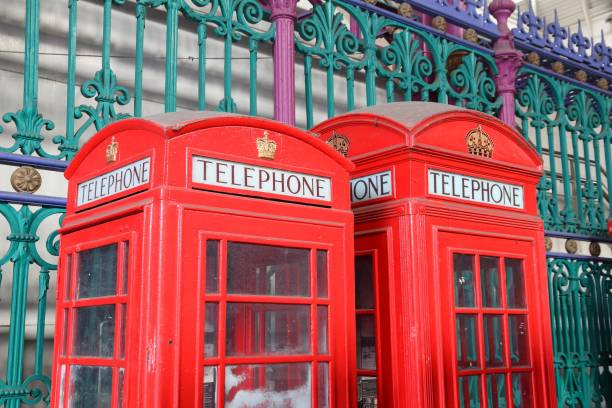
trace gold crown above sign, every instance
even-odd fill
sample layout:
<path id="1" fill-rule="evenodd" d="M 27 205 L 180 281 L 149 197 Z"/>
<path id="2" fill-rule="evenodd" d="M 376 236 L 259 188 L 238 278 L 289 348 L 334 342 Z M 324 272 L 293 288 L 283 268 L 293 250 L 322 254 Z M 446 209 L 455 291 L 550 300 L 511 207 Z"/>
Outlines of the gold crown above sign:
<path id="1" fill-rule="evenodd" d="M 106 159 L 107 163 L 112 163 L 117 161 L 118 151 L 118 144 L 114 136 L 113 136 L 111 141 L 106 147 Z"/>
<path id="2" fill-rule="evenodd" d="M 482 130 L 481 125 L 478 125 L 476 128 L 468 132 L 466 136 L 466 140 L 469 153 L 478 156 L 484 157 L 491 158 L 493 153 L 494 148 L 494 144 L 490 137 Z"/>
<path id="3" fill-rule="evenodd" d="M 333 130 L 332 136 L 327 139 L 326 143 L 342 154 L 343 156 L 347 157 L 348 155 L 350 144 L 350 140 L 345 136 L 337 133 Z"/>
<path id="4" fill-rule="evenodd" d="M 263 138 L 257 138 L 256 141 L 258 153 L 258 157 L 261 158 L 273 160 L 275 156 L 277 148 L 277 143 L 273 140 L 269 140 L 269 133 L 266 131 L 264 131 Z"/>

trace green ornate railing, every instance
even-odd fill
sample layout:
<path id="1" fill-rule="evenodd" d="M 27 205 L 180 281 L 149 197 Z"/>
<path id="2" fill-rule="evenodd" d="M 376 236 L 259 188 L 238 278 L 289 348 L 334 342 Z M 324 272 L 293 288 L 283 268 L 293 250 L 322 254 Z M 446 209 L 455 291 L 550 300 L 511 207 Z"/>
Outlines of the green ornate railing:
<path id="1" fill-rule="evenodd" d="M 612 95 L 558 77 L 534 67 L 524 66 L 519 72 L 516 100 L 516 112 L 523 136 L 532 142 L 545 161 L 546 174 L 538 188 L 539 209 L 547 230 L 592 235 L 605 235 L 607 230 L 607 219 L 611 217 L 608 192 L 612 182 L 612 155 L 611 151 L 612 133 L 610 122 L 612 111 Z"/>
<path id="2" fill-rule="evenodd" d="M 548 268 L 550 303 L 555 357 L 554 361 L 557 384 L 558 406 L 571 408 L 588 407 L 605 408 L 612 400 L 612 261 L 559 258 L 549 257 L 547 262 Z"/>

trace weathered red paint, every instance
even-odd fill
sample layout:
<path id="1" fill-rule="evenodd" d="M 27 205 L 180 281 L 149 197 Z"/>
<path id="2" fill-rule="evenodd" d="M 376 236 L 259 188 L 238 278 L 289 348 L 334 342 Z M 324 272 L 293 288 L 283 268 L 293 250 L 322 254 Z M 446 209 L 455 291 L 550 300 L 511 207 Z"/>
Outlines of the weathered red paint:
<path id="1" fill-rule="evenodd" d="M 331 362 L 331 405 L 335 407 L 354 406 L 354 293 L 352 279 L 353 221 L 348 191 L 349 173 L 354 166 L 330 147 L 305 132 L 269 120 L 233 115 L 189 112 L 163 115 L 154 118 L 125 120 L 109 125 L 86 143 L 66 171 L 69 184 L 67 215 L 63 222 L 58 282 L 52 401 L 52 407 L 68 406 L 70 387 L 69 369 L 62 374 L 62 366 L 73 364 L 112 367 L 114 371 L 112 408 L 119 407 L 117 370 L 125 369 L 124 407 L 202 407 L 203 366 L 246 363 L 261 364 L 292 362 Z M 220 271 L 220 294 L 204 295 L 205 239 L 246 241 L 260 244 L 310 248 L 311 277 L 316 260 L 316 249 L 328 251 L 328 299 L 315 297 L 316 282 L 310 277 L 311 295 L 305 299 L 281 298 L 279 304 L 310 304 L 311 319 L 310 353 L 285 356 L 225 356 L 225 321 L 219 321 L 219 356 L 208 358 L 204 357 L 204 300 L 218 303 L 222 317 L 229 301 L 266 302 L 270 296 L 227 295 Z M 293 197 L 194 183 L 190 174 L 193 154 L 269 168 L 328 177 L 331 181 L 331 201 Z M 75 308 L 112 303 L 118 309 L 127 306 L 125 358 L 119 357 L 117 329 L 113 356 L 108 358 L 72 356 Z M 75 262 L 80 251 L 114 242 L 129 242 L 129 250 L 121 245 L 117 262 L 119 270 L 124 258 L 129 260 L 127 294 L 88 299 L 75 299 Z M 108 177 L 109 172 L 150 156 L 150 181 L 105 198 L 95 199 L 117 181 Z M 329 354 L 316 353 L 316 305 L 329 306 Z M 264 130 L 278 144 L 275 160 L 258 158 L 256 139 L 262 137 Z M 83 189 L 87 203 L 76 206 L 78 184 L 101 175 L 99 183 Z M 105 152 L 113 137 L 119 148 L 117 162 L 108 164 Z M 223 369 L 219 369 L 218 406 L 224 406 Z M 312 375 L 312 399 L 317 399 L 317 377 Z M 222 251 L 219 257 L 222 272 L 227 260 Z"/>
<path id="2" fill-rule="evenodd" d="M 477 260 L 480 255 L 506 256 L 522 260 L 525 269 L 529 344 L 531 359 L 528 370 L 532 377 L 531 402 L 524 400 L 526 406 L 541 408 L 556 406 L 544 246 L 543 225 L 537 214 L 536 187 L 542 172 L 542 163 L 535 150 L 515 131 L 493 117 L 480 113 L 432 103 L 399 103 L 372 107 L 327 120 L 313 129 L 325 142 L 335 134 L 347 137 L 350 142 L 348 157 L 357 165 L 351 179 L 391 170 L 393 181 L 391 194 L 374 200 L 355 203 L 355 254 L 374 254 L 376 304 L 378 403 L 383 407 L 453 408 L 460 406 L 457 375 L 452 257 L 453 252 L 472 254 Z M 524 208 L 511 208 L 430 194 L 428 188 L 428 168 L 522 186 L 524 190 Z M 495 143 L 492 159 L 468 154 L 465 135 L 478 124 Z M 481 407 L 487 407 L 486 390 L 481 389 Z M 504 330 L 504 353 L 508 353 L 508 330 Z M 477 328 L 479 337 L 485 336 L 480 323 Z M 481 307 L 470 310 L 481 314 L 486 310 Z M 475 283 L 477 296 L 481 287 L 477 279 Z"/>

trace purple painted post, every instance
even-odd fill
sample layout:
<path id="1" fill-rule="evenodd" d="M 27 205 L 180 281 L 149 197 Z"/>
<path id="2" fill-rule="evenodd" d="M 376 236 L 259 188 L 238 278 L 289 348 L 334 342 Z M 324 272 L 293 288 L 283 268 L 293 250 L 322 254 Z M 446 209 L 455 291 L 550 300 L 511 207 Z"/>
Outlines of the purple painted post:
<path id="1" fill-rule="evenodd" d="M 516 5 L 512 0 L 493 0 L 489 7 L 489 11 L 497 20 L 497 24 L 500 35 L 494 45 L 495 58 L 499 73 L 495 80 L 498 94 L 502 96 L 502 105 L 499 117 L 503 122 L 514 128 L 515 124 L 514 96 L 516 91 L 515 84 L 516 74 L 522 63 L 522 58 L 523 54 L 514 47 L 513 37 L 507 22 L 509 17 L 515 9 Z"/>
<path id="2" fill-rule="evenodd" d="M 274 46 L 274 54 L 273 58 L 274 70 L 274 119 L 290 125 L 295 125 L 295 74 L 294 33 L 294 29 L 296 14 L 296 0 L 269 0 L 271 12 L 271 19 L 276 23 L 276 36 Z"/>

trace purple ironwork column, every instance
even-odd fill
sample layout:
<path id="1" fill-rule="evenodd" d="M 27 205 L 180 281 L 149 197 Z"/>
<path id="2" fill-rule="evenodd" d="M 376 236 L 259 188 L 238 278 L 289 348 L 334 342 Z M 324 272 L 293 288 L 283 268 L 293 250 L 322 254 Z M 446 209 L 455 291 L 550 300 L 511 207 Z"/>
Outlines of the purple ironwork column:
<path id="1" fill-rule="evenodd" d="M 512 0 L 493 0 L 489 7 L 489 11 L 496 19 L 500 36 L 494 44 L 495 58 L 499 73 L 495 80 L 498 94 L 502 96 L 502 104 L 499 118 L 505 123 L 514 128 L 515 122 L 514 96 L 516 89 L 515 84 L 516 74 L 522 63 L 522 53 L 514 47 L 513 37 L 508 25 L 508 18 L 515 9 L 516 5 Z"/>
<path id="2" fill-rule="evenodd" d="M 294 29 L 296 14 L 296 0 L 270 0 L 271 18 L 276 24 L 276 36 L 274 46 L 274 55 L 273 59 L 274 69 L 274 119 L 291 125 L 295 125 L 295 63 L 294 40 Z"/>

